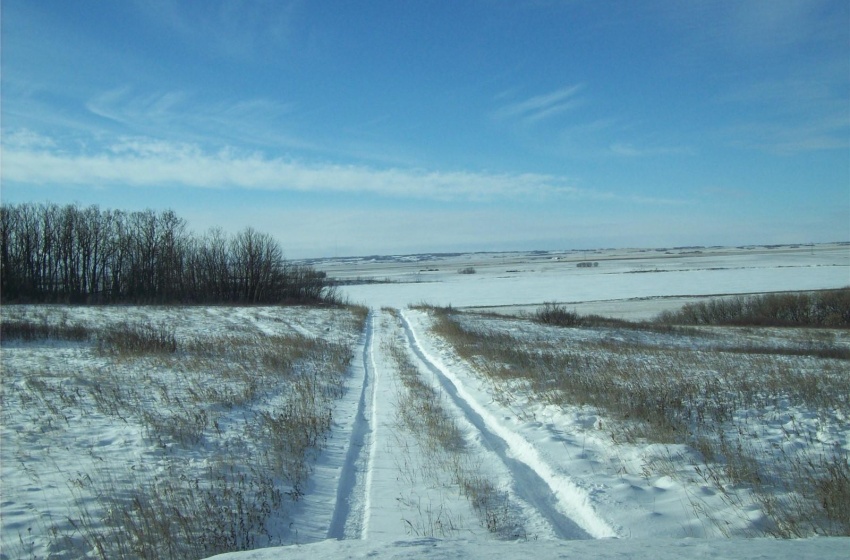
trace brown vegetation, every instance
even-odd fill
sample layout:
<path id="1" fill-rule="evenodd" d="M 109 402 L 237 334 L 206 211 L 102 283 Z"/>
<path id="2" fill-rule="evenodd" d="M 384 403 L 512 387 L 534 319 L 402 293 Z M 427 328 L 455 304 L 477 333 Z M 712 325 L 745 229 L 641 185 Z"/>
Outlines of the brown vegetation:
<path id="1" fill-rule="evenodd" d="M 592 406 L 607 418 L 606 427 L 615 441 L 687 444 L 697 453 L 695 472 L 730 502 L 746 507 L 736 488 L 747 488 L 770 522 L 761 529 L 766 535 L 797 537 L 815 534 L 850 535 L 850 519 L 845 508 L 837 507 L 834 499 L 845 500 L 850 493 L 850 462 L 845 451 L 821 443 L 812 432 L 786 432 L 785 436 L 799 451 L 783 454 L 759 443 L 758 432 L 776 421 L 778 403 L 785 401 L 812 411 L 840 425 L 850 414 L 850 371 L 847 346 L 839 331 L 783 330 L 750 328 L 726 333 L 713 329 L 655 327 L 660 332 L 648 333 L 645 325 L 585 326 L 595 322 L 551 304 L 537 314 L 538 321 L 582 329 L 540 338 L 522 336 L 523 328 L 501 328 L 506 320 L 470 321 L 452 309 L 435 309 L 434 332 L 451 342 L 457 353 L 491 382 L 494 393 L 507 405 L 523 410 L 519 395 L 528 394 L 531 401 L 561 406 Z M 782 297 L 782 301 L 796 303 L 815 299 Z M 826 294 L 825 301 L 840 299 L 842 292 Z M 710 519 L 695 500 L 693 510 Z M 720 531 L 724 530 L 722 520 L 712 520 Z"/>
<path id="2" fill-rule="evenodd" d="M 779 326 L 850 328 L 850 286 L 840 289 L 815 292 L 770 294 L 745 297 L 715 298 L 705 302 L 699 302 L 686 305 L 678 311 L 663 313 L 658 320 L 665 323 L 696 325 Z"/>

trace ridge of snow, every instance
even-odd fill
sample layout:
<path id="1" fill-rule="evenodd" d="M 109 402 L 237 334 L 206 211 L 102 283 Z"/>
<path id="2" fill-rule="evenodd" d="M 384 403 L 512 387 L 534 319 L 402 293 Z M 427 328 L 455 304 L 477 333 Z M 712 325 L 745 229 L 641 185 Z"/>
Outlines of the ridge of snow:
<path id="1" fill-rule="evenodd" d="M 504 440 L 508 447 L 508 453 L 534 471 L 550 488 L 555 496 L 558 509 L 594 538 L 612 538 L 620 536 L 594 509 L 587 494 L 570 480 L 557 474 L 540 456 L 535 447 L 517 433 L 506 427 L 471 395 L 457 376 L 437 358 L 429 354 L 423 347 L 405 312 L 401 311 L 401 315 L 404 321 L 406 330 L 414 343 L 414 348 L 446 378 L 452 383 L 459 397 L 465 401 L 467 407 L 481 417 L 487 428 L 494 434 Z"/>
<path id="2" fill-rule="evenodd" d="M 581 558 L 585 560 L 607 560 L 611 558 L 628 558 L 634 560 L 696 560 L 734 558 L 740 560 L 764 560 L 838 559 L 846 558 L 850 545 L 850 538 L 832 537 L 794 540 L 757 539 L 621 539 L 512 542 L 472 539 L 452 539 L 420 538 L 390 541 L 372 540 L 332 540 L 306 545 L 295 545 L 219 555 L 209 560 L 313 560 L 317 558 L 389 560 L 405 560 L 409 559 L 450 560 L 461 558 L 472 560 L 492 560 L 496 558 L 533 558 L 537 560 L 564 558 Z"/>

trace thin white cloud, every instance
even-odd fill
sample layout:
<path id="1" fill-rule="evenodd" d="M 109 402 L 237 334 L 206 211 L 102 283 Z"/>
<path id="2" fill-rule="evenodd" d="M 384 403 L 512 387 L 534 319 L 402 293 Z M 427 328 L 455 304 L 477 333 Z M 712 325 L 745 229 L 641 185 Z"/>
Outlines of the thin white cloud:
<path id="1" fill-rule="evenodd" d="M 160 187 L 176 188 L 237 189 L 264 191 L 365 194 L 409 200 L 466 201 L 542 200 L 553 198 L 660 206 L 689 204 L 688 200 L 661 198 L 578 188 L 566 177 L 535 173 L 498 173 L 463 171 L 430 171 L 418 169 L 389 168 L 379 169 L 365 166 L 324 163 L 308 163 L 280 158 L 270 158 L 258 153 L 246 153 L 227 148 L 214 152 L 208 152 L 193 144 L 134 138 L 120 139 L 103 152 L 95 154 L 75 154 L 51 147 L 45 139 L 40 139 L 34 148 L 29 135 L 12 135 L 3 143 L 1 181 L 25 185 L 110 186 L 143 188 Z"/>
<path id="2" fill-rule="evenodd" d="M 54 140 L 28 129 L 19 129 L 11 132 L 7 134 L 3 134 L 2 140 L 3 146 L 11 146 L 22 149 L 53 149 L 56 145 Z"/>
<path id="3" fill-rule="evenodd" d="M 142 93 L 133 88 L 125 86 L 100 93 L 87 101 L 85 105 L 89 113 L 121 126 L 120 130 L 129 130 L 135 134 L 189 140 L 203 143 L 212 138 L 222 142 L 234 142 L 239 144 L 272 146 L 302 150 L 321 151 L 321 147 L 314 143 L 287 131 L 287 120 L 294 110 L 294 104 L 259 97 L 239 100 L 207 100 L 202 96 L 188 91 L 155 91 Z"/>
<path id="4" fill-rule="evenodd" d="M 637 146 L 631 143 L 617 142 L 610 146 L 610 152 L 615 155 L 626 157 L 645 157 L 660 156 L 683 155 L 689 155 L 693 154 L 693 150 L 687 147 L 644 146 Z"/>
<path id="5" fill-rule="evenodd" d="M 85 106 L 90 113 L 115 122 L 128 125 L 134 129 L 143 129 L 155 127 L 189 128 L 206 122 L 208 127 L 218 125 L 225 125 L 229 127 L 242 123 L 251 126 L 278 120 L 293 112 L 293 104 L 260 98 L 244 99 L 230 102 L 223 99 L 212 102 L 185 91 L 157 91 L 141 93 L 128 86 L 124 86 L 103 92 L 86 102 Z"/>
<path id="6" fill-rule="evenodd" d="M 596 193 L 575 188 L 565 177 L 533 173 L 514 174 L 462 171 L 431 171 L 395 168 L 378 169 L 365 166 L 324 163 L 318 164 L 280 158 L 269 158 L 259 153 L 238 152 L 229 148 L 214 152 L 206 151 L 193 144 L 134 138 L 126 138 L 114 143 L 105 150 L 96 154 L 78 153 L 8 142 L 4 142 L 2 180 L 23 184 L 150 186 L 178 186 L 219 189 L 278 190 L 282 191 L 371 193 L 384 196 L 440 200 L 484 200 L 523 197 L 543 198 L 548 196 L 599 197 Z"/>
<path id="7" fill-rule="evenodd" d="M 196 48 L 219 53 L 229 57 L 251 61 L 259 56 L 273 52 L 279 56 L 295 47 L 293 36 L 298 28 L 295 23 L 299 9 L 299 1 L 260 0 L 249 2 L 234 2 L 223 0 L 205 2 L 205 9 L 198 11 L 168 0 L 138 0 L 135 4 L 140 13 L 149 20 L 180 37 Z"/>
<path id="8" fill-rule="evenodd" d="M 199 93 L 177 90 L 163 90 L 145 91 L 129 86 L 121 86 L 102 92 L 90 98 L 85 104 L 88 113 L 110 122 L 105 126 L 94 129 L 89 133 L 96 134 L 106 128 L 130 131 L 139 136 L 158 137 L 209 145 L 211 141 L 220 144 L 231 144 L 272 151 L 291 150 L 316 154 L 329 157 L 344 157 L 370 161 L 385 165 L 415 165 L 416 156 L 405 153 L 403 146 L 389 145 L 364 137 L 364 132 L 388 119 L 388 115 L 381 115 L 324 138 L 314 129 L 302 134 L 297 123 L 303 122 L 303 115 L 298 113 L 299 105 L 295 102 L 258 97 L 244 99 L 208 98 Z"/>
<path id="9" fill-rule="evenodd" d="M 123 124 L 134 125 L 144 122 L 150 124 L 168 119 L 177 111 L 181 111 L 191 103 L 187 92 L 175 91 L 136 95 L 130 87 L 122 87 L 107 91 L 95 97 L 86 103 L 86 109 L 97 116 Z"/>
<path id="10" fill-rule="evenodd" d="M 786 156 L 809 152 L 832 150 L 847 150 L 850 146 L 850 115 L 843 111 L 838 113 L 807 119 L 800 117 L 783 121 L 764 122 L 754 121 L 728 126 L 722 132 L 729 140 L 729 144 L 737 147 L 760 150 L 777 155 Z"/>
<path id="11" fill-rule="evenodd" d="M 524 100 L 504 105 L 495 111 L 495 118 L 500 119 L 518 119 L 527 123 L 531 123 L 543 120 L 570 110 L 580 105 L 582 101 L 575 96 L 583 87 L 582 83 L 559 89 L 555 91 L 531 97 Z"/>
<path id="12" fill-rule="evenodd" d="M 22 129 L 3 136 L 1 180 L 20 185 L 40 185 L 149 188 L 156 187 L 231 190 L 366 194 L 409 200 L 466 201 L 545 200 L 551 198 L 663 206 L 687 204 L 687 200 L 634 195 L 621 189 L 603 191 L 577 187 L 575 181 L 563 176 L 539 173 L 500 173 L 481 171 L 444 171 L 405 167 L 389 167 L 379 168 L 362 165 L 331 163 L 312 163 L 226 147 L 215 151 L 206 150 L 196 144 L 138 137 L 120 137 L 96 153 L 69 149 L 46 137 Z"/>

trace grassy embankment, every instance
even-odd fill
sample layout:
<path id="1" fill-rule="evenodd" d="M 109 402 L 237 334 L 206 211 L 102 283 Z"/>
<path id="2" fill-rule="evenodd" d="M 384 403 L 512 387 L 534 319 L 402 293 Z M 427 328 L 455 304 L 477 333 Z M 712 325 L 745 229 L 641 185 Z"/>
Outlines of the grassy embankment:
<path id="1" fill-rule="evenodd" d="M 646 464 L 646 474 L 695 476 L 741 510 L 754 505 L 763 510 L 767 521 L 752 529 L 755 533 L 784 537 L 850 534 L 850 467 L 847 450 L 827 434 L 847 434 L 850 426 L 850 289 L 812 294 L 789 294 L 719 300 L 687 306 L 678 313 L 665 313 L 652 323 L 636 323 L 575 314 L 562 306 L 548 304 L 527 321 L 553 327 L 532 337 L 501 327 L 518 319 L 467 317 L 450 309 L 435 309 L 434 332 L 451 342 L 456 352 L 491 382 L 495 392 L 507 403 L 526 390 L 534 401 L 566 407 L 589 405 L 608 419 L 605 426 L 613 440 L 629 444 L 686 444 L 690 450 L 688 457 L 658 457 Z M 722 534 L 726 531 L 723 520 L 713 518 L 696 496 L 690 501 L 695 513 L 713 523 Z M 675 458 L 696 465 L 685 475 L 675 464 Z"/>

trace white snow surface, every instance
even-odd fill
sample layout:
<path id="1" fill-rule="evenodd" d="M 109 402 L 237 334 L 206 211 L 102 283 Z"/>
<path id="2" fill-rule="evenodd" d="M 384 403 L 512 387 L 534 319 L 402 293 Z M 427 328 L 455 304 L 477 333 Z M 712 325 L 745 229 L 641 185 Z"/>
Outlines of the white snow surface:
<path id="1" fill-rule="evenodd" d="M 369 417 L 365 443 L 369 451 L 357 454 L 356 468 L 363 491 L 349 491 L 348 510 L 362 512 L 360 520 L 348 522 L 345 537 L 283 548 L 223 555 L 216 558 L 466 558 L 559 557 L 663 559 L 670 558 L 845 558 L 850 547 L 850 538 L 793 540 L 721 538 L 688 510 L 688 492 L 708 493 L 705 488 L 687 488 L 667 477 L 645 478 L 616 472 L 609 465 L 641 463 L 652 450 L 617 447 L 585 430 L 600 420 L 591 414 L 574 416 L 542 406 L 521 416 L 500 406 L 473 373 L 428 331 L 429 319 L 425 313 L 404 308 L 422 302 L 460 307 L 493 307 L 504 311 L 523 310 L 551 300 L 566 303 L 583 312 L 615 311 L 609 315 L 646 318 L 697 296 L 834 288 L 850 285 L 850 247 L 842 245 L 811 248 L 745 248 L 728 250 L 610 251 L 597 254 L 491 254 L 347 260 L 319 266 L 336 277 L 389 279 L 395 283 L 345 286 L 342 292 L 354 302 L 367 304 L 373 311 L 363 348 L 363 365 L 354 375 L 362 374 L 366 390 L 355 384 L 354 391 L 363 393 Z M 513 505 L 526 522 L 527 539 L 506 541 L 490 538 L 460 501 L 424 480 L 405 474 L 405 462 L 423 461 L 414 451 L 399 449 L 407 445 L 393 421 L 398 383 L 385 349 L 388 337 L 404 343 L 426 377 L 446 394 L 445 403 L 464 427 L 469 441 L 477 442 L 482 470 L 509 493 Z M 455 516 L 463 531 L 449 537 L 423 537 L 412 534 L 416 516 L 432 515 L 436 503 L 449 510 L 468 513 Z M 528 487 L 542 484 L 550 494 L 551 517 L 530 502 Z M 507 463 L 522 463 L 536 480 L 519 476 Z M 379 310 L 382 306 L 401 310 L 401 324 Z M 574 524 L 572 529 L 556 528 L 558 513 Z M 722 515 L 724 502 L 701 496 Z M 577 268 L 576 261 L 600 262 L 596 268 Z M 457 274 L 460 268 L 475 267 L 476 274 Z M 730 515 L 731 524 L 745 521 Z M 502 458 L 495 448 L 504 445 Z"/>
<path id="2" fill-rule="evenodd" d="M 729 540 L 683 539 L 628 539 L 553 541 L 503 542 L 468 538 L 448 539 L 426 538 L 415 538 L 391 541 L 377 539 L 361 540 L 329 540 L 318 543 L 219 555 L 213 558 L 217 560 L 311 560 L 319 558 L 339 560 L 358 559 L 397 560 L 452 560 L 456 559 L 485 560 L 523 558 L 545 559 L 578 558 L 586 560 L 607 560 L 613 558 L 640 560 L 722 559 L 731 558 L 742 560 L 794 560 L 832 558 L 846 558 L 850 545 L 850 538 L 808 539 L 781 541 L 765 539 Z"/>
<path id="3" fill-rule="evenodd" d="M 622 317 L 647 317 L 695 296 L 835 288 L 850 285 L 850 245 L 802 247 L 466 255 L 335 260 L 316 264 L 334 277 L 391 279 L 394 283 L 344 286 L 341 291 L 354 303 L 364 303 L 371 309 L 366 328 L 356 343 L 347 392 L 335 405 L 333 428 L 297 507 L 293 509 L 285 546 L 218 555 L 216 559 L 263 560 L 274 558 L 472 558 L 631 558 L 653 560 L 672 558 L 848 558 L 850 538 L 786 540 L 742 538 L 759 522 L 759 512 L 724 511 L 731 507 L 705 487 L 658 475 L 642 476 L 640 466 L 654 453 L 676 453 L 675 445 L 660 449 L 614 444 L 599 430 L 590 429 L 605 420 L 590 410 L 565 410 L 540 404 L 511 408 L 496 400 L 490 387 L 450 347 L 430 332 L 431 316 L 407 305 L 421 303 L 521 311 L 551 300 L 568 304 L 583 312 L 610 310 Z M 397 409 L 402 389 L 388 346 L 401 346 L 426 382 L 440 392 L 443 404 L 463 432 L 470 459 L 508 498 L 508 507 L 521 525 L 521 538 L 505 539 L 488 532 L 467 502 L 427 455 L 399 426 Z M 9 543 L 33 520 L 25 516 L 49 503 L 68 483 L 58 465 L 41 477 L 42 487 L 34 489 L 18 458 L 10 461 L 11 426 L 3 426 L 2 542 Z M 280 313 L 262 308 L 230 315 L 222 310 L 210 311 L 208 329 L 225 329 L 251 316 L 255 328 L 321 337 L 329 326 L 316 311 Z M 68 441 L 81 441 L 95 459 L 101 452 L 139 462 L 146 454 L 144 435 L 130 425 L 96 425 L 99 431 L 70 434 Z M 694 513 L 690 504 L 694 495 L 717 516 L 728 517 L 727 539 Z M 176 311 L 135 310 L 131 313 L 148 313 L 156 321 L 192 321 Z M 3 346 L 3 364 L 14 357 L 19 345 Z M 849 434 L 834 434 L 847 450 Z M 599 262 L 597 267 L 577 268 L 576 262 Z M 474 266 L 476 274 L 458 274 L 458 269 Z M 57 359 L 77 359 L 73 348 Z M 29 442 L 35 454 L 41 443 L 34 437 Z M 37 357 L 50 367 L 49 353 Z"/>
<path id="4" fill-rule="evenodd" d="M 572 252 L 512 253 L 488 253 L 384 259 L 344 259 L 319 262 L 315 265 L 334 277 L 388 280 L 393 283 L 344 286 L 342 292 L 353 301 L 375 307 L 386 306 L 400 308 L 423 302 L 442 306 L 489 308 L 499 311 L 534 308 L 546 302 L 565 303 L 582 313 L 597 313 L 626 318 L 648 318 L 665 309 L 675 308 L 694 297 L 719 295 L 838 288 L 850 285 L 850 245 L 834 245 L 734 248 L 699 248 L 648 250 L 611 250 Z M 458 274 L 460 270 L 472 267 L 476 274 Z M 590 268 L 577 267 L 578 263 L 598 263 Z"/>

